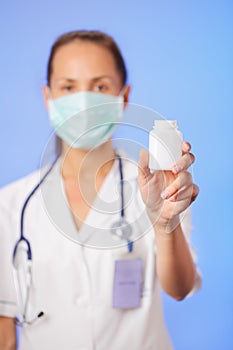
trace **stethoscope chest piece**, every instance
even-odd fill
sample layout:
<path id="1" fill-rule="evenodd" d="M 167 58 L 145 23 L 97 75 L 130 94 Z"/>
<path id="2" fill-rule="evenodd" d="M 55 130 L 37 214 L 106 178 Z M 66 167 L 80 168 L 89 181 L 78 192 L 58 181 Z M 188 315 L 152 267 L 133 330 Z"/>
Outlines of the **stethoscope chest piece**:
<path id="1" fill-rule="evenodd" d="M 132 226 L 123 218 L 121 218 L 115 222 L 112 226 L 111 228 L 111 232 L 114 236 L 119 238 L 120 239 L 127 241 L 129 241 L 131 236 L 132 236 Z"/>

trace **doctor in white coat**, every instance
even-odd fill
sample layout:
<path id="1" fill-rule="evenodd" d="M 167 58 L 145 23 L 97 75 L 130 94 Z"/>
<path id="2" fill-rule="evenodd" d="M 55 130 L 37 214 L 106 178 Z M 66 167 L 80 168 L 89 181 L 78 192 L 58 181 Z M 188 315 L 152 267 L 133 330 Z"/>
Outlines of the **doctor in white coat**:
<path id="1" fill-rule="evenodd" d="M 163 319 L 160 292 L 161 288 L 174 299 L 182 300 L 200 287 L 200 278 L 196 266 L 196 258 L 190 243 L 190 223 L 189 206 L 196 199 L 199 190 L 188 170 L 194 159 L 189 142 L 183 142 L 183 155 L 170 171 L 157 171 L 152 174 L 148 167 L 148 152 L 141 152 L 138 168 L 121 153 L 114 149 L 111 140 L 111 135 L 127 104 L 130 91 L 124 61 L 119 49 L 113 39 L 104 33 L 91 31 L 77 31 L 64 34 L 53 45 L 49 59 L 47 85 L 42 88 L 51 123 L 61 145 L 60 157 L 28 202 L 24 215 L 24 230 L 32 252 L 31 278 L 28 293 L 20 306 L 13 275 L 12 254 L 19 235 L 21 211 L 26 199 L 41 178 L 40 170 L 0 190 L 0 196 L 0 264 L 1 268 L 0 291 L 0 350 L 16 349 L 16 338 L 15 321 L 18 317 L 22 330 L 19 348 L 24 350 L 77 349 L 119 350 L 131 348 L 135 350 L 173 349 Z M 112 225 L 125 215 L 135 234 L 117 248 L 111 240 Z M 116 184 L 119 193 L 111 208 Z M 129 184 L 130 191 L 122 187 L 122 183 Z M 79 244 L 74 242 L 76 236 Z M 101 106 L 96 109 L 92 106 Z"/>

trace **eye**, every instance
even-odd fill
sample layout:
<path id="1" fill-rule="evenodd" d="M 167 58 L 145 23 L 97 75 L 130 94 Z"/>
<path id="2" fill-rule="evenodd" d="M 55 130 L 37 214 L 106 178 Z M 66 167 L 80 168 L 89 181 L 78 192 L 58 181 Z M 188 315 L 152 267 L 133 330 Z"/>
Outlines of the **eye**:
<path id="1" fill-rule="evenodd" d="M 93 87 L 93 91 L 98 92 L 105 92 L 109 89 L 108 88 L 106 84 L 95 84 Z"/>
<path id="2" fill-rule="evenodd" d="M 61 87 L 61 90 L 67 92 L 71 92 L 74 88 L 74 86 L 70 85 L 65 85 Z"/>

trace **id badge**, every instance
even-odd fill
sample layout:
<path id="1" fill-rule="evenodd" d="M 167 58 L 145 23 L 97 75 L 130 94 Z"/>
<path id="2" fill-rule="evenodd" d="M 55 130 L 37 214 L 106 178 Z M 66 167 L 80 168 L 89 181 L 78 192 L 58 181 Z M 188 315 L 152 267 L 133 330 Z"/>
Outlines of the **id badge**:
<path id="1" fill-rule="evenodd" d="M 140 306 L 142 290 L 143 274 L 143 266 L 141 258 L 134 258 L 136 259 L 115 260 L 115 267 L 113 287 L 113 308 L 124 309 L 132 308 L 136 308 Z"/>

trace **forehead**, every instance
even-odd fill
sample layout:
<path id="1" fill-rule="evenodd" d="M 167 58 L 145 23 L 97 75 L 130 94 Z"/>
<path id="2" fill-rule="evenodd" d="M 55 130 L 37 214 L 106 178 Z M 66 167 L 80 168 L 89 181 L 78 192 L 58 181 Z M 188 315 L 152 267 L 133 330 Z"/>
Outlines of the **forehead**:
<path id="1" fill-rule="evenodd" d="M 116 78 L 116 79 L 120 79 L 119 74 L 116 67 L 116 63 L 113 55 L 110 50 L 104 47 L 94 43 L 79 41 L 81 40 L 77 40 L 71 43 L 66 44 L 58 48 L 54 56 L 52 64 L 52 77 L 59 78 L 59 76 L 68 76 L 74 78 L 90 77 L 90 78 L 94 75 L 109 75 Z"/>

